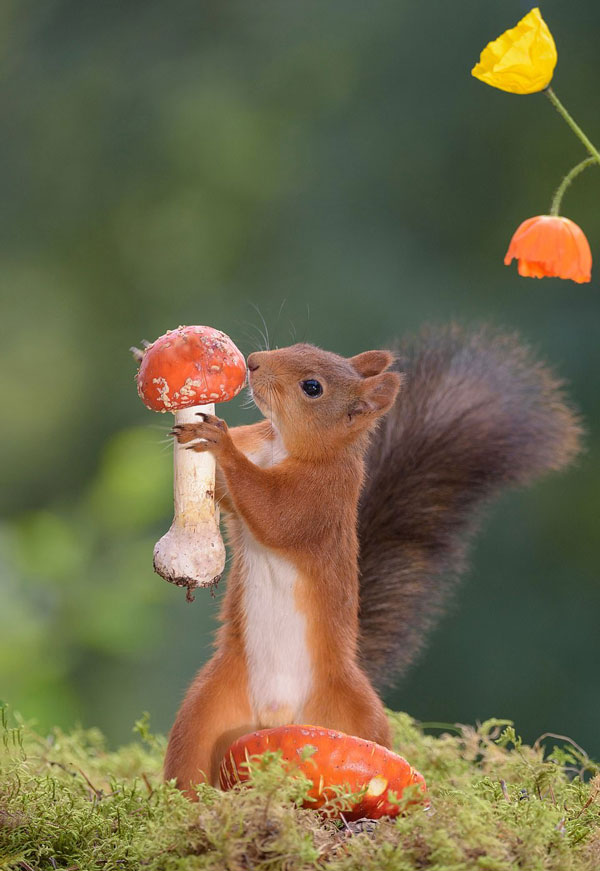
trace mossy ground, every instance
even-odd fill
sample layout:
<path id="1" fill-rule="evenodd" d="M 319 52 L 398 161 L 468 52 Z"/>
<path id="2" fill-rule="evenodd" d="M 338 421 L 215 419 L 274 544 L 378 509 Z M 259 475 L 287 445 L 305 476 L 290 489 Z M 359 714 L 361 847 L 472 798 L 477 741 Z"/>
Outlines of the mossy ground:
<path id="1" fill-rule="evenodd" d="M 255 788 L 223 793 L 206 786 L 199 788 L 199 804 L 190 804 L 172 786 L 162 784 L 160 770 L 165 741 L 150 735 L 144 720 L 137 726 L 141 740 L 111 753 L 96 729 L 65 734 L 57 730 L 44 737 L 23 726 L 11 727 L 4 710 L 0 741 L 0 868 L 4 871 L 96 871 L 129 871 L 135 869 L 260 869 L 293 871 L 315 868 L 337 871 L 406 871 L 416 869 L 503 871 L 507 869 L 598 869 L 600 865 L 600 770 L 575 745 L 550 738 L 533 747 L 522 745 L 510 724 L 493 720 L 477 728 L 460 727 L 434 737 L 419 727 L 405 714 L 390 714 L 397 749 L 425 774 L 430 790 L 431 807 L 411 807 L 404 816 L 364 826 L 324 820 L 314 811 L 301 809 L 296 805 L 307 785 L 286 775 L 276 759 L 255 773 Z"/>

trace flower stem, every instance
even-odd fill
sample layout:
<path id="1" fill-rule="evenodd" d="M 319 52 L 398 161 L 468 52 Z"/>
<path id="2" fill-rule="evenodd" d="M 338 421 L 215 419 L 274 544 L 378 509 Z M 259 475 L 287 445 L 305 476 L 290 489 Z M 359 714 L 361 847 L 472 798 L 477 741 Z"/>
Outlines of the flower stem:
<path id="1" fill-rule="evenodd" d="M 556 109 L 595 160 L 600 164 L 600 153 L 572 117 L 560 101 L 551 87 L 547 87 L 544 91 Z"/>
<path id="2" fill-rule="evenodd" d="M 556 191 L 553 197 L 550 212 L 551 215 L 558 216 L 562 199 L 565 192 L 577 175 L 578 175 L 586 168 L 591 165 L 600 163 L 595 157 L 588 157 L 572 168 L 565 176 Z"/>

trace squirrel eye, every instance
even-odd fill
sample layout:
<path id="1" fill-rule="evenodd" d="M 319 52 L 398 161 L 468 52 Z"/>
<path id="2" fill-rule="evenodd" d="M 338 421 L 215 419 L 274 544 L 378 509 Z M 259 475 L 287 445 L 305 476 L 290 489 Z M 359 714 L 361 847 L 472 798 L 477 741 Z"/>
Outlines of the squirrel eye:
<path id="1" fill-rule="evenodd" d="M 312 398 L 315 398 L 321 396 L 323 392 L 323 388 L 319 381 L 312 379 L 307 379 L 300 383 L 301 388 L 306 395 Z"/>

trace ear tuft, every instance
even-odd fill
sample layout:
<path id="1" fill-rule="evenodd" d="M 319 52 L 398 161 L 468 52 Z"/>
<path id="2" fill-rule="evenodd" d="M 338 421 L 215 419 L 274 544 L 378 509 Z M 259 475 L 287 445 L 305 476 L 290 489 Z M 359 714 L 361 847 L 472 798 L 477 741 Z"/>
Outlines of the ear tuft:
<path id="1" fill-rule="evenodd" d="M 385 371 L 394 362 L 394 356 L 390 351 L 384 350 L 373 350 L 364 352 L 353 357 L 349 358 L 349 362 L 358 374 L 364 377 L 371 377 L 379 374 Z"/>

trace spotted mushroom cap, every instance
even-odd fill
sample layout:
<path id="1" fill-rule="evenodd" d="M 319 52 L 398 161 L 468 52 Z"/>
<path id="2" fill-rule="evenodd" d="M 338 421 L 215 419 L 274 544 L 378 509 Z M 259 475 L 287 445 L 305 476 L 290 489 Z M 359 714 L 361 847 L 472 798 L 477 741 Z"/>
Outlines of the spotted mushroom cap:
<path id="1" fill-rule="evenodd" d="M 244 357 L 228 336 L 219 330 L 206 326 L 182 326 L 172 331 L 168 331 L 145 350 L 137 376 L 138 394 L 147 407 L 155 411 L 172 412 L 195 405 L 224 402 L 231 399 L 239 393 L 245 382 L 246 370 Z"/>

